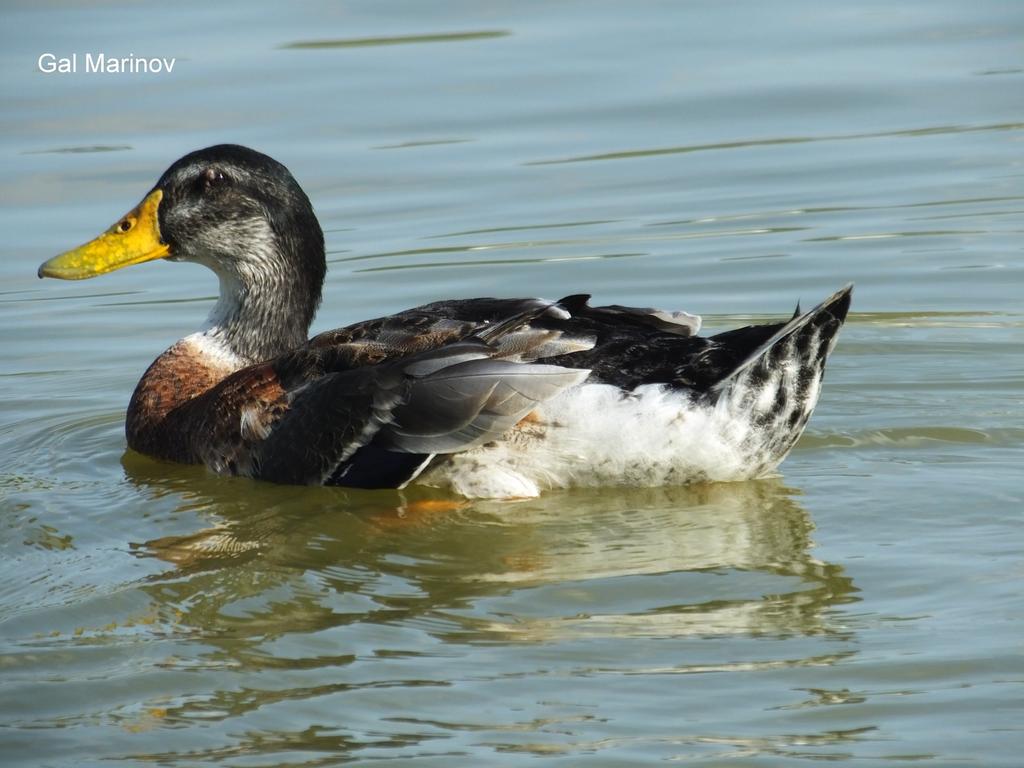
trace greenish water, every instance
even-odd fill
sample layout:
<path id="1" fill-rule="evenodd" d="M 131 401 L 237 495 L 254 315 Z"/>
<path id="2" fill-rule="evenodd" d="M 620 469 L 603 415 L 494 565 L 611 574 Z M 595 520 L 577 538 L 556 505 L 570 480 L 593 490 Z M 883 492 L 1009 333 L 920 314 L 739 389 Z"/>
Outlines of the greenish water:
<path id="1" fill-rule="evenodd" d="M 120 764 L 264 766 L 639 765 L 789 766 L 806 763 L 1019 766 L 1024 734 L 1022 447 L 1024 436 L 1023 212 L 1024 5 L 1017 2 L 788 2 L 329 3 L 258 4 L 11 3 L 1 10 L 0 251 L 0 762 L 8 766 Z M 153 356 L 202 321 L 217 285 L 201 267 L 157 262 L 75 285 L 35 280 L 39 262 L 109 226 L 179 154 L 222 140 L 249 144 L 285 162 L 311 195 L 327 234 L 330 270 L 317 331 L 446 296 L 594 294 L 597 300 L 700 312 L 712 330 L 785 316 L 852 280 L 858 289 L 814 418 L 777 480 L 700 487 L 551 493 L 537 500 L 413 512 L 419 494 L 285 488 L 223 478 L 126 454 L 121 426 L 129 392 Z M 42 52 L 178 57 L 172 74 L 40 74 L 35 64 Z"/>

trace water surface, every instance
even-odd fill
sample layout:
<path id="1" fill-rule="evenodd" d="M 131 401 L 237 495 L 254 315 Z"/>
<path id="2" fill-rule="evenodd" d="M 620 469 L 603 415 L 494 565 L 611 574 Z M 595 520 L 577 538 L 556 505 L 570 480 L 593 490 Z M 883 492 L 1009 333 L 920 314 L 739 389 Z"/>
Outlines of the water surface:
<path id="1" fill-rule="evenodd" d="M 840 763 L 1017 766 L 1023 737 L 1021 461 L 1024 391 L 1022 285 L 1024 9 L 1017 2 L 689 3 L 329 3 L 299 4 L 10 4 L 3 10 L 0 247 L 0 441 L 0 753 L 6 766 L 120 764 L 267 766 L 390 765 L 631 765 L 667 762 L 784 767 L 821 759 Z M 217 286 L 199 266 L 156 262 L 79 284 L 35 280 L 38 263 L 108 227 L 182 153 L 220 141 L 244 142 L 286 162 L 311 196 L 326 232 L 331 270 L 314 332 L 447 296 L 595 294 L 595 300 L 699 312 L 711 330 L 779 318 L 855 280 L 854 311 L 831 360 L 819 409 L 778 479 L 687 488 L 567 491 L 520 503 L 424 504 L 431 494 L 281 488 L 154 462 L 124 451 L 123 412 L 135 382 L 154 355 L 203 320 Z M 35 60 L 42 52 L 178 57 L 172 75 L 41 75 Z"/>

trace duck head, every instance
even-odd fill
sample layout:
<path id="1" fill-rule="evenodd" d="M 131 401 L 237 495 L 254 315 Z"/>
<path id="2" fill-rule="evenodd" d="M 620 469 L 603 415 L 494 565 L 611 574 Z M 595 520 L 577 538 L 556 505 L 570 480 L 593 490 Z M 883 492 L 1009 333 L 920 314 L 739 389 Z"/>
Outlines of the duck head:
<path id="1" fill-rule="evenodd" d="M 90 278 L 129 266 L 158 259 L 199 263 L 213 270 L 220 280 L 220 296 L 208 320 L 205 332 L 220 336 L 236 353 L 248 360 L 262 360 L 303 343 L 320 300 L 326 268 L 323 234 L 308 198 L 285 166 L 261 153 L 242 146 L 225 144 L 191 152 L 170 166 L 143 200 L 100 236 L 83 245 L 48 260 L 38 270 L 39 276 L 73 280 Z"/>

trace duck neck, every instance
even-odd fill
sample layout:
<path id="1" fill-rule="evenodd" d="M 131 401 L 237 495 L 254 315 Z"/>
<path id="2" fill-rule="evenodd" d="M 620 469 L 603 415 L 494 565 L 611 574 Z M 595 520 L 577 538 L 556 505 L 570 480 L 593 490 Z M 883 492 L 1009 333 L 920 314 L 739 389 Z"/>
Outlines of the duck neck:
<path id="1" fill-rule="evenodd" d="M 320 297 L 319 286 L 306 286 L 300 275 L 290 275 L 282 269 L 275 269 L 273 264 L 266 264 L 259 274 L 219 273 L 220 293 L 201 333 L 231 352 L 245 364 L 252 364 L 273 358 L 304 344 Z"/>

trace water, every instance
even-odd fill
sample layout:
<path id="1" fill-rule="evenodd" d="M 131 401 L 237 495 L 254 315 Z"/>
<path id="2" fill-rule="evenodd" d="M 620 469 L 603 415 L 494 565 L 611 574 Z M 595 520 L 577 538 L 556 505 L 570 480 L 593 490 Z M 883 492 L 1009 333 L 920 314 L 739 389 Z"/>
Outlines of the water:
<path id="1" fill-rule="evenodd" d="M 852 764 L 1019 765 L 1024 694 L 1021 502 L 1024 377 L 1021 250 L 1024 8 L 1017 2 L 810 3 L 307 3 L 287 9 L 269 4 L 9 4 L 3 9 L 0 250 L 3 397 L 0 401 L 0 751 L 4 765 L 160 764 L 165 765 L 632 765 L 671 762 L 782 767 L 820 759 Z M 781 317 L 855 280 L 854 312 L 838 343 L 815 418 L 777 480 L 704 487 L 551 493 L 531 502 L 419 507 L 422 494 L 296 489 L 214 477 L 125 453 L 121 424 L 131 387 L 155 354 L 202 321 L 217 286 L 201 267 L 159 262 L 75 285 L 34 279 L 39 262 L 109 226 L 178 155 L 221 140 L 249 144 L 285 161 L 311 195 L 328 235 L 330 271 L 317 331 L 446 296 L 594 293 L 597 300 L 703 313 L 710 330 Z M 41 75 L 34 63 L 43 52 L 178 57 L 172 75 Z"/>

